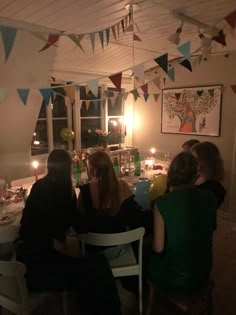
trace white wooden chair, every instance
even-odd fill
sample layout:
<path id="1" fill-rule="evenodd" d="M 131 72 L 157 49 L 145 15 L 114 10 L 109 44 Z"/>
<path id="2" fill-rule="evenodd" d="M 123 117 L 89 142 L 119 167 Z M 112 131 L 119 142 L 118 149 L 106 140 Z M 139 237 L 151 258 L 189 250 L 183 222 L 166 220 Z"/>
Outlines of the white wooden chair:
<path id="1" fill-rule="evenodd" d="M 5 259 L 10 260 L 10 259 L 14 260 L 15 258 L 15 253 L 14 242 L 17 238 L 19 233 L 19 225 L 13 224 L 8 224 L 4 225 L 0 225 L 0 259 Z"/>
<path id="2" fill-rule="evenodd" d="M 17 315 L 29 315 L 53 295 L 55 294 L 54 292 L 30 293 L 28 291 L 24 275 L 25 275 L 26 269 L 24 264 L 20 262 L 14 261 L 0 261 L 0 306 L 1 306 L 8 311 Z M 63 313 L 66 315 L 68 314 L 68 305 L 67 298 L 64 292 L 62 293 Z"/>
<path id="3" fill-rule="evenodd" d="M 82 254 L 85 254 L 86 249 L 86 245 L 101 246 L 116 246 L 128 244 L 124 248 L 124 252 L 117 257 L 113 259 L 108 259 L 114 277 L 118 277 L 138 275 L 139 279 L 139 312 L 141 315 L 143 311 L 142 294 L 142 259 L 143 237 L 146 230 L 142 227 L 136 229 L 125 232 L 120 233 L 104 234 L 93 233 L 83 234 L 79 236 L 81 241 L 82 247 Z M 138 262 L 136 259 L 132 248 L 131 243 L 139 240 L 139 245 Z M 122 246 L 121 249 L 122 252 Z"/>

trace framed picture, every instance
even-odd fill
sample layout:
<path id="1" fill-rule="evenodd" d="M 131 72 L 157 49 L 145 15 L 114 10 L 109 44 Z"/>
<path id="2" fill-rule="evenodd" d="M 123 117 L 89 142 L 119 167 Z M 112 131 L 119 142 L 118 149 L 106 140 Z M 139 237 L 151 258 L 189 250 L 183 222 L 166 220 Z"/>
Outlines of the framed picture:
<path id="1" fill-rule="evenodd" d="M 162 103 L 161 126 L 161 132 L 164 133 L 189 134 L 193 135 L 216 136 L 214 137 L 220 136 L 221 107 L 222 89 L 222 85 L 216 85 L 214 86 L 205 86 L 170 89 L 164 89 L 162 93 Z"/>

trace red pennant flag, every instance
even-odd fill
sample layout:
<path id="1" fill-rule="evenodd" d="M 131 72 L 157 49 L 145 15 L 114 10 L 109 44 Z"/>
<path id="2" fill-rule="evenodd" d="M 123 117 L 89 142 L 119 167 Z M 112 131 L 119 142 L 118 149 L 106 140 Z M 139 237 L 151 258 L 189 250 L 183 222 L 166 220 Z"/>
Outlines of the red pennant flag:
<path id="1" fill-rule="evenodd" d="M 50 34 L 49 33 L 48 38 L 46 45 L 40 50 L 38 51 L 41 52 L 47 49 L 56 43 L 61 35 L 59 34 Z"/>
<path id="2" fill-rule="evenodd" d="M 111 27 L 113 35 L 115 40 L 117 40 L 116 33 L 115 26 L 112 26 L 112 29 Z"/>
<path id="3" fill-rule="evenodd" d="M 233 29 L 236 27 L 236 10 L 234 11 L 228 15 L 224 18 Z"/>
<path id="4" fill-rule="evenodd" d="M 142 41 L 139 36 L 137 36 L 134 32 L 133 37 L 134 42 L 136 39 L 136 41 L 140 41 L 141 42 Z"/>
<path id="5" fill-rule="evenodd" d="M 123 33 L 125 33 L 125 21 L 124 20 L 125 19 L 121 20 L 121 22 Z"/>
<path id="6" fill-rule="evenodd" d="M 121 90 L 121 84 L 122 76 L 122 72 L 119 73 L 111 76 L 109 76 L 109 78 L 115 86 L 117 89 Z"/>
<path id="7" fill-rule="evenodd" d="M 226 37 L 222 29 L 218 34 L 217 36 L 212 37 L 212 41 L 213 40 L 223 45 L 223 46 L 227 46 L 226 44 L 225 37 Z"/>
<path id="8" fill-rule="evenodd" d="M 146 96 L 148 93 L 148 83 L 147 83 L 143 85 L 142 84 L 141 88 Z"/>
<path id="9" fill-rule="evenodd" d="M 234 93 L 236 93 L 236 83 L 235 85 L 231 85 L 231 87 Z"/>

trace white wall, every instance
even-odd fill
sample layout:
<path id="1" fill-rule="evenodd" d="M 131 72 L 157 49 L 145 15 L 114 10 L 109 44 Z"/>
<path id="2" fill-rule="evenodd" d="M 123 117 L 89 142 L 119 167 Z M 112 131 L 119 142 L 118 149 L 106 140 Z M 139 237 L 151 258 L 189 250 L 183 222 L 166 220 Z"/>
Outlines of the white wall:
<path id="1" fill-rule="evenodd" d="M 45 87 L 49 86 L 50 72 L 55 54 L 56 49 L 52 47 L 43 52 L 39 53 L 39 51 L 46 43 L 36 38 L 29 32 L 18 31 L 12 52 L 7 62 L 5 64 L 3 44 L 0 40 L 0 87 L 6 88 L 6 96 L 0 107 L 0 178 L 4 178 L 9 181 L 15 178 L 30 176 L 32 173 L 30 162 L 31 157 L 30 150 L 31 141 L 42 101 L 42 97 L 37 89 L 41 87 Z M 31 88 L 28 100 L 26 107 L 16 92 L 16 88 Z"/>
<path id="2" fill-rule="evenodd" d="M 234 94 L 230 86 L 232 84 L 236 84 L 235 70 L 236 68 L 236 53 L 231 53 L 227 59 L 225 56 L 215 56 L 209 57 L 207 61 L 204 61 L 194 69 L 192 73 L 180 66 L 176 66 L 176 77 L 175 82 L 171 82 L 167 78 L 166 85 L 161 88 L 184 87 L 214 85 L 221 84 L 226 87 L 222 99 L 221 124 L 221 137 L 217 137 L 193 136 L 201 141 L 210 141 L 215 143 L 219 148 L 222 154 L 225 166 L 226 173 L 225 180 L 225 185 L 227 192 L 227 199 L 224 208 L 231 211 L 235 211 L 236 197 L 236 158 L 235 160 L 233 149 L 236 144 L 236 94 Z M 172 157 L 181 150 L 181 145 L 187 140 L 194 137 L 187 135 L 161 134 L 161 94 L 158 101 L 159 102 L 155 102 L 153 96 L 150 96 L 146 104 L 143 99 L 134 103 L 134 144 L 140 148 L 141 153 L 147 155 L 151 147 L 154 147 L 161 151 L 169 151 Z M 157 88 L 153 84 L 149 84 L 150 90 L 158 93 Z"/>

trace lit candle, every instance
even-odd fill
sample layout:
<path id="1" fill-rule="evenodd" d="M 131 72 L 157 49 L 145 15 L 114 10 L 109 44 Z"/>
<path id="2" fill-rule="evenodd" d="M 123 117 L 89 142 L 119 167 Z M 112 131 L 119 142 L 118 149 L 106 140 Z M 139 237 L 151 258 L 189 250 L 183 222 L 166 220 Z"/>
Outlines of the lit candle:
<path id="1" fill-rule="evenodd" d="M 151 151 L 150 149 L 153 159 L 155 156 L 156 149 L 155 148 L 151 148 Z"/>
<path id="2" fill-rule="evenodd" d="M 124 134 L 126 137 L 127 133 L 126 128 L 126 123 L 124 126 Z"/>
<path id="3" fill-rule="evenodd" d="M 39 180 L 38 179 L 38 163 L 39 165 L 38 161 L 33 161 L 32 163 L 33 169 L 34 167 L 35 181 Z"/>
<path id="4" fill-rule="evenodd" d="M 113 123 L 113 132 L 115 133 L 117 128 L 117 124 L 118 126 L 117 121 L 114 120 Z"/>

